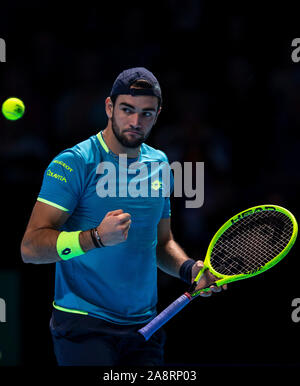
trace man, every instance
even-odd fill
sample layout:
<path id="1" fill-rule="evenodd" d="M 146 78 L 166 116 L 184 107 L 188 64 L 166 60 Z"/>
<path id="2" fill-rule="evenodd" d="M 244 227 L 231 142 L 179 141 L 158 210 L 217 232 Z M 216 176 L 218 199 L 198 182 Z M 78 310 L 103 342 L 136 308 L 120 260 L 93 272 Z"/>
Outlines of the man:
<path id="1" fill-rule="evenodd" d="M 159 329 L 147 343 L 136 331 L 156 315 L 157 291 L 157 265 L 164 271 L 191 284 L 203 262 L 191 260 L 173 239 L 170 223 L 170 198 L 161 194 L 130 197 L 126 189 L 133 180 L 160 193 L 167 183 L 159 177 L 153 181 L 153 174 L 159 176 L 157 168 L 151 168 L 152 164 L 168 166 L 166 154 L 144 144 L 161 110 L 162 99 L 160 86 L 154 75 L 144 68 L 134 68 L 122 72 L 114 82 L 110 96 L 104 101 L 109 123 L 104 130 L 75 146 L 60 153 L 50 164 L 45 174 L 40 194 L 34 207 L 21 245 L 22 261 L 37 264 L 56 263 L 55 297 L 50 325 L 58 365 L 161 365 L 163 360 L 164 333 Z M 126 173 L 134 163 L 145 167 L 139 177 Z M 213 278 L 205 274 L 200 285 L 207 286 L 213 282 Z M 113 166 L 107 174 L 103 173 L 103 165 Z M 114 194 L 105 195 L 108 184 Z M 219 290 L 213 286 L 206 296 Z M 126 163 L 120 164 L 121 154 Z"/>

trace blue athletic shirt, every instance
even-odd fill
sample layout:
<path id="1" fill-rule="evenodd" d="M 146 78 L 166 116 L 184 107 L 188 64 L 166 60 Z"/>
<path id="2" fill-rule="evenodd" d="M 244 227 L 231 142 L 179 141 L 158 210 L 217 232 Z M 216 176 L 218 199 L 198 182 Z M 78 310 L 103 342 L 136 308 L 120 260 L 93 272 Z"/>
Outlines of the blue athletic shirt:
<path id="1" fill-rule="evenodd" d="M 163 152 L 142 143 L 139 159 L 128 159 L 120 165 L 120 158 L 109 150 L 100 132 L 86 140 L 60 153 L 49 165 L 45 172 L 38 200 L 67 212 L 71 215 L 61 229 L 67 231 L 88 230 L 99 225 L 107 212 L 119 209 L 129 213 L 132 221 L 127 240 L 117 245 L 94 249 L 80 256 L 56 263 L 54 307 L 64 311 L 86 314 L 119 324 L 131 324 L 147 322 L 155 316 L 157 299 L 157 264 L 156 260 L 157 226 L 160 220 L 170 216 L 170 201 L 169 194 L 173 189 L 173 178 L 167 158 Z M 131 192 L 126 198 L 126 189 Z"/>

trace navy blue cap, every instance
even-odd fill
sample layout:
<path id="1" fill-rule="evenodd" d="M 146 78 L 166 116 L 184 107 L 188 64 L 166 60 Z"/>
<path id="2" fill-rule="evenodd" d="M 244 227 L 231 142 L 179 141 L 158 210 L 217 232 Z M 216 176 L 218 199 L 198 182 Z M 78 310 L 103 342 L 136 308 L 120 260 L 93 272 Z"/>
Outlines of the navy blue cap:
<path id="1" fill-rule="evenodd" d="M 112 87 L 110 95 L 111 96 L 123 94 L 129 94 L 133 96 L 142 95 L 150 95 L 155 96 L 162 100 L 161 89 L 158 81 L 152 72 L 143 67 L 135 67 L 137 68 L 132 68 L 125 70 L 121 73 L 119 75 L 116 79 Z M 133 83 L 138 80 L 145 80 L 149 82 L 152 86 L 152 88 L 140 89 L 134 88 L 130 88 Z"/>

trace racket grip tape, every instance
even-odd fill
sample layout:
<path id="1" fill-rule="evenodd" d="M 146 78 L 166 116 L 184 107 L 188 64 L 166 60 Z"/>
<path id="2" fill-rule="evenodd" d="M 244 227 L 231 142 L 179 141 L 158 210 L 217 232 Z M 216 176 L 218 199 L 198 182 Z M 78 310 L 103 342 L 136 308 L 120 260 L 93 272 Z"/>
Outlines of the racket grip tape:
<path id="1" fill-rule="evenodd" d="M 143 335 L 146 341 L 162 326 L 182 309 L 193 299 L 189 293 L 185 293 L 178 298 L 159 314 L 146 325 L 137 331 L 142 335 Z"/>

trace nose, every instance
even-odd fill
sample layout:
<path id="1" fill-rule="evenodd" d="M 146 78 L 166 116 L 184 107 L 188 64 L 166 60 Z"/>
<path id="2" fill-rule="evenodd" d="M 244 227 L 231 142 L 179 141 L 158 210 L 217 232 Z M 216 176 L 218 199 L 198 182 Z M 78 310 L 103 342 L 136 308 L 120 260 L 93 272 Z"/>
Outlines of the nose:
<path id="1" fill-rule="evenodd" d="M 137 113 L 135 113 L 131 115 L 130 126 L 133 128 L 139 128 L 141 127 L 139 118 L 139 114 Z"/>

